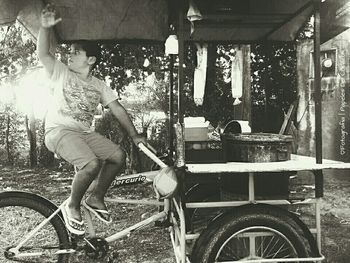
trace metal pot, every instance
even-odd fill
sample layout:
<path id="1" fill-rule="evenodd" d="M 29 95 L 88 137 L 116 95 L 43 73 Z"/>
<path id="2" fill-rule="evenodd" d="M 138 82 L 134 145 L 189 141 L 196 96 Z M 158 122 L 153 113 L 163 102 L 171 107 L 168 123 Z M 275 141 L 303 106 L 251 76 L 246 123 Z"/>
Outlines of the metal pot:
<path id="1" fill-rule="evenodd" d="M 221 139 L 222 143 L 224 160 L 226 161 L 247 162 L 273 162 L 290 160 L 290 156 L 291 156 L 293 139 L 292 136 L 267 133 L 234 134 L 226 133 L 221 135 Z"/>

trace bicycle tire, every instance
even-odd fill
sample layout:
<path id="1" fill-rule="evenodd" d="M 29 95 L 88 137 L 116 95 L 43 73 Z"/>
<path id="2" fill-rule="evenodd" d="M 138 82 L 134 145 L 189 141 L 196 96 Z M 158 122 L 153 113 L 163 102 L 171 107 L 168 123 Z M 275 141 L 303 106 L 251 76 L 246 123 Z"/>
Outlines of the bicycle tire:
<path id="1" fill-rule="evenodd" d="M 186 231 L 193 233 L 200 233 L 204 229 L 205 229 L 211 220 L 224 211 L 224 209 L 218 208 L 190 208 L 192 209 L 187 209 L 186 214 Z M 187 191 L 185 195 L 186 197 L 186 202 L 217 202 L 221 200 L 219 188 L 216 188 L 209 185 L 202 185 L 198 184 L 200 185 L 196 185 Z"/>
<path id="2" fill-rule="evenodd" d="M 0 216 L 1 220 L 0 229 L 0 263 L 7 262 L 37 262 L 43 263 L 48 262 L 67 263 L 69 260 L 69 254 L 54 254 L 54 250 L 62 249 L 70 247 L 70 240 L 64 223 L 61 218 L 57 215 L 54 217 L 27 242 L 23 246 L 22 251 L 27 253 L 36 252 L 44 252 L 44 254 L 40 256 L 26 257 L 13 259 L 9 259 L 5 254 L 8 248 L 15 247 L 26 234 L 30 232 L 33 228 L 51 215 L 55 211 L 43 203 L 39 201 L 28 198 L 18 197 L 6 197 L 0 199 Z"/>
<path id="3" fill-rule="evenodd" d="M 207 263 L 231 261 L 235 260 L 240 261 L 252 259 L 267 259 L 284 257 L 295 258 L 293 257 L 307 258 L 312 255 L 309 241 L 303 236 L 303 232 L 300 228 L 291 218 L 279 213 L 279 211 L 272 208 L 253 206 L 247 208 L 239 209 L 226 214 L 208 226 L 208 228 L 202 232 L 195 245 L 191 255 L 191 262 L 198 263 Z"/>

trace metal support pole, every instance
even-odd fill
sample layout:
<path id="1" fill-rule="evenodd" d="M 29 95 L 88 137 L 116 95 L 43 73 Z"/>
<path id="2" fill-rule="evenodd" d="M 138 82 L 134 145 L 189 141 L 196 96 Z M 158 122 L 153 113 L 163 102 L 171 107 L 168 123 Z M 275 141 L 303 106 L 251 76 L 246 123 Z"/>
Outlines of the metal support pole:
<path id="1" fill-rule="evenodd" d="M 314 89 L 315 111 L 315 128 L 316 150 L 316 163 L 322 163 L 322 106 L 321 83 L 321 74 L 320 51 L 320 0 L 314 0 L 314 59 Z"/>
<path id="2" fill-rule="evenodd" d="M 316 223 L 317 237 L 316 235 L 318 250 L 319 248 L 319 253 L 322 254 L 321 251 L 321 219 L 320 204 L 321 200 L 320 198 L 316 198 L 315 210 L 316 218 Z"/>
<path id="3" fill-rule="evenodd" d="M 315 177 L 315 196 L 316 198 L 320 198 L 323 197 L 324 193 L 323 194 L 324 182 L 323 174 L 322 170 L 317 170 L 313 172 Z"/>
<path id="4" fill-rule="evenodd" d="M 254 202 L 255 200 L 255 186 L 254 177 L 254 173 L 249 173 L 249 182 L 248 180 L 249 188 L 249 200 L 250 202 Z"/>

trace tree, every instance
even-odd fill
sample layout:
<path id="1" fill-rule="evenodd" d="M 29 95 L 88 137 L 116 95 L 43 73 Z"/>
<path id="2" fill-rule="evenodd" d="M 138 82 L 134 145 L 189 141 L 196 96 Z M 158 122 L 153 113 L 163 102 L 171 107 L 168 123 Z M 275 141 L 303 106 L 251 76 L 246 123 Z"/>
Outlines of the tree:
<path id="1" fill-rule="evenodd" d="M 6 102 L 0 104 L 0 145 L 5 148 L 0 147 L 0 159 L 10 165 L 12 165 L 23 162 L 23 158 L 21 158 L 21 153 L 25 146 L 23 142 L 25 138 L 25 132 L 20 128 L 23 124 L 23 117 L 16 111 L 15 106 L 13 100 L 9 100 Z M 7 98 L 10 99 L 10 97 Z"/>
<path id="2" fill-rule="evenodd" d="M 18 82 L 19 78 L 23 76 L 27 69 L 37 65 L 37 60 L 35 54 L 35 44 L 31 39 L 26 37 L 24 29 L 15 24 L 6 28 L 0 28 L 0 34 L 2 37 L 0 43 L 2 48 L 0 51 L 0 84 L 9 83 L 13 86 Z M 36 134 L 35 119 L 31 114 L 29 117 L 25 115 L 25 122 L 30 149 L 29 153 L 30 157 L 30 165 L 34 167 L 37 163 L 36 152 Z M 11 118 L 9 114 L 7 120 L 8 128 L 11 126 Z M 6 132 L 7 139 L 10 135 Z M 7 152 L 8 156 L 10 156 L 10 152 Z M 7 132 L 11 130 L 7 128 Z M 6 106 L 4 110 L 8 109 Z M 16 130 L 12 131 L 16 133 Z M 13 161 L 9 162 L 13 164 Z"/>
<path id="3" fill-rule="evenodd" d="M 30 114 L 25 116 L 25 123 L 27 135 L 29 142 L 29 158 L 30 166 L 33 167 L 37 166 L 37 144 L 36 127 L 36 123 L 35 119 L 34 114 L 32 111 Z"/>
<path id="4" fill-rule="evenodd" d="M 295 43 L 291 43 L 275 44 L 267 43 L 252 46 L 252 51 L 253 91 L 252 96 L 254 124 L 255 130 L 269 132 L 277 132 L 279 129 L 283 121 L 283 112 L 287 111 L 289 106 L 296 98 L 296 50 Z"/>
<path id="5" fill-rule="evenodd" d="M 252 61 L 251 65 L 252 71 L 252 92 L 253 128 L 255 131 L 276 132 L 279 130 L 284 118 L 283 112 L 287 112 L 290 104 L 297 98 L 296 44 L 303 39 L 311 38 L 313 34 L 313 17 L 305 25 L 303 29 L 299 32 L 299 36 L 295 42 L 279 43 L 264 43 L 252 45 L 251 49 L 252 53 Z"/>

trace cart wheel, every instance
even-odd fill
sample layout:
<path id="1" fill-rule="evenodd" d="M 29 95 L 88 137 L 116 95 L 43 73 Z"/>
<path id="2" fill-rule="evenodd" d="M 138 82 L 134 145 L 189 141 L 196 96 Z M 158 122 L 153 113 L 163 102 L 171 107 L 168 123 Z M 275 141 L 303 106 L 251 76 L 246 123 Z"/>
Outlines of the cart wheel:
<path id="1" fill-rule="evenodd" d="M 297 224 L 288 217 L 280 214 L 273 209 L 269 209 L 251 206 L 251 207 L 228 213 L 217 220 L 204 231 L 202 233 L 196 243 L 191 256 L 192 262 L 199 262 L 203 263 L 232 261 L 268 259 L 293 258 L 302 257 L 306 258 L 311 256 L 311 250 L 308 240 L 303 236 L 303 232 Z"/>
<path id="2" fill-rule="evenodd" d="M 215 217 L 223 212 L 223 209 L 219 208 L 193 208 L 191 209 L 187 209 L 186 218 L 187 225 L 186 223 L 187 232 L 197 233 L 200 232 L 207 227 L 208 223 Z M 186 192 L 186 202 L 211 202 L 220 201 L 221 196 L 220 195 L 220 189 L 211 185 L 204 185 L 198 184 L 193 187 Z"/>

